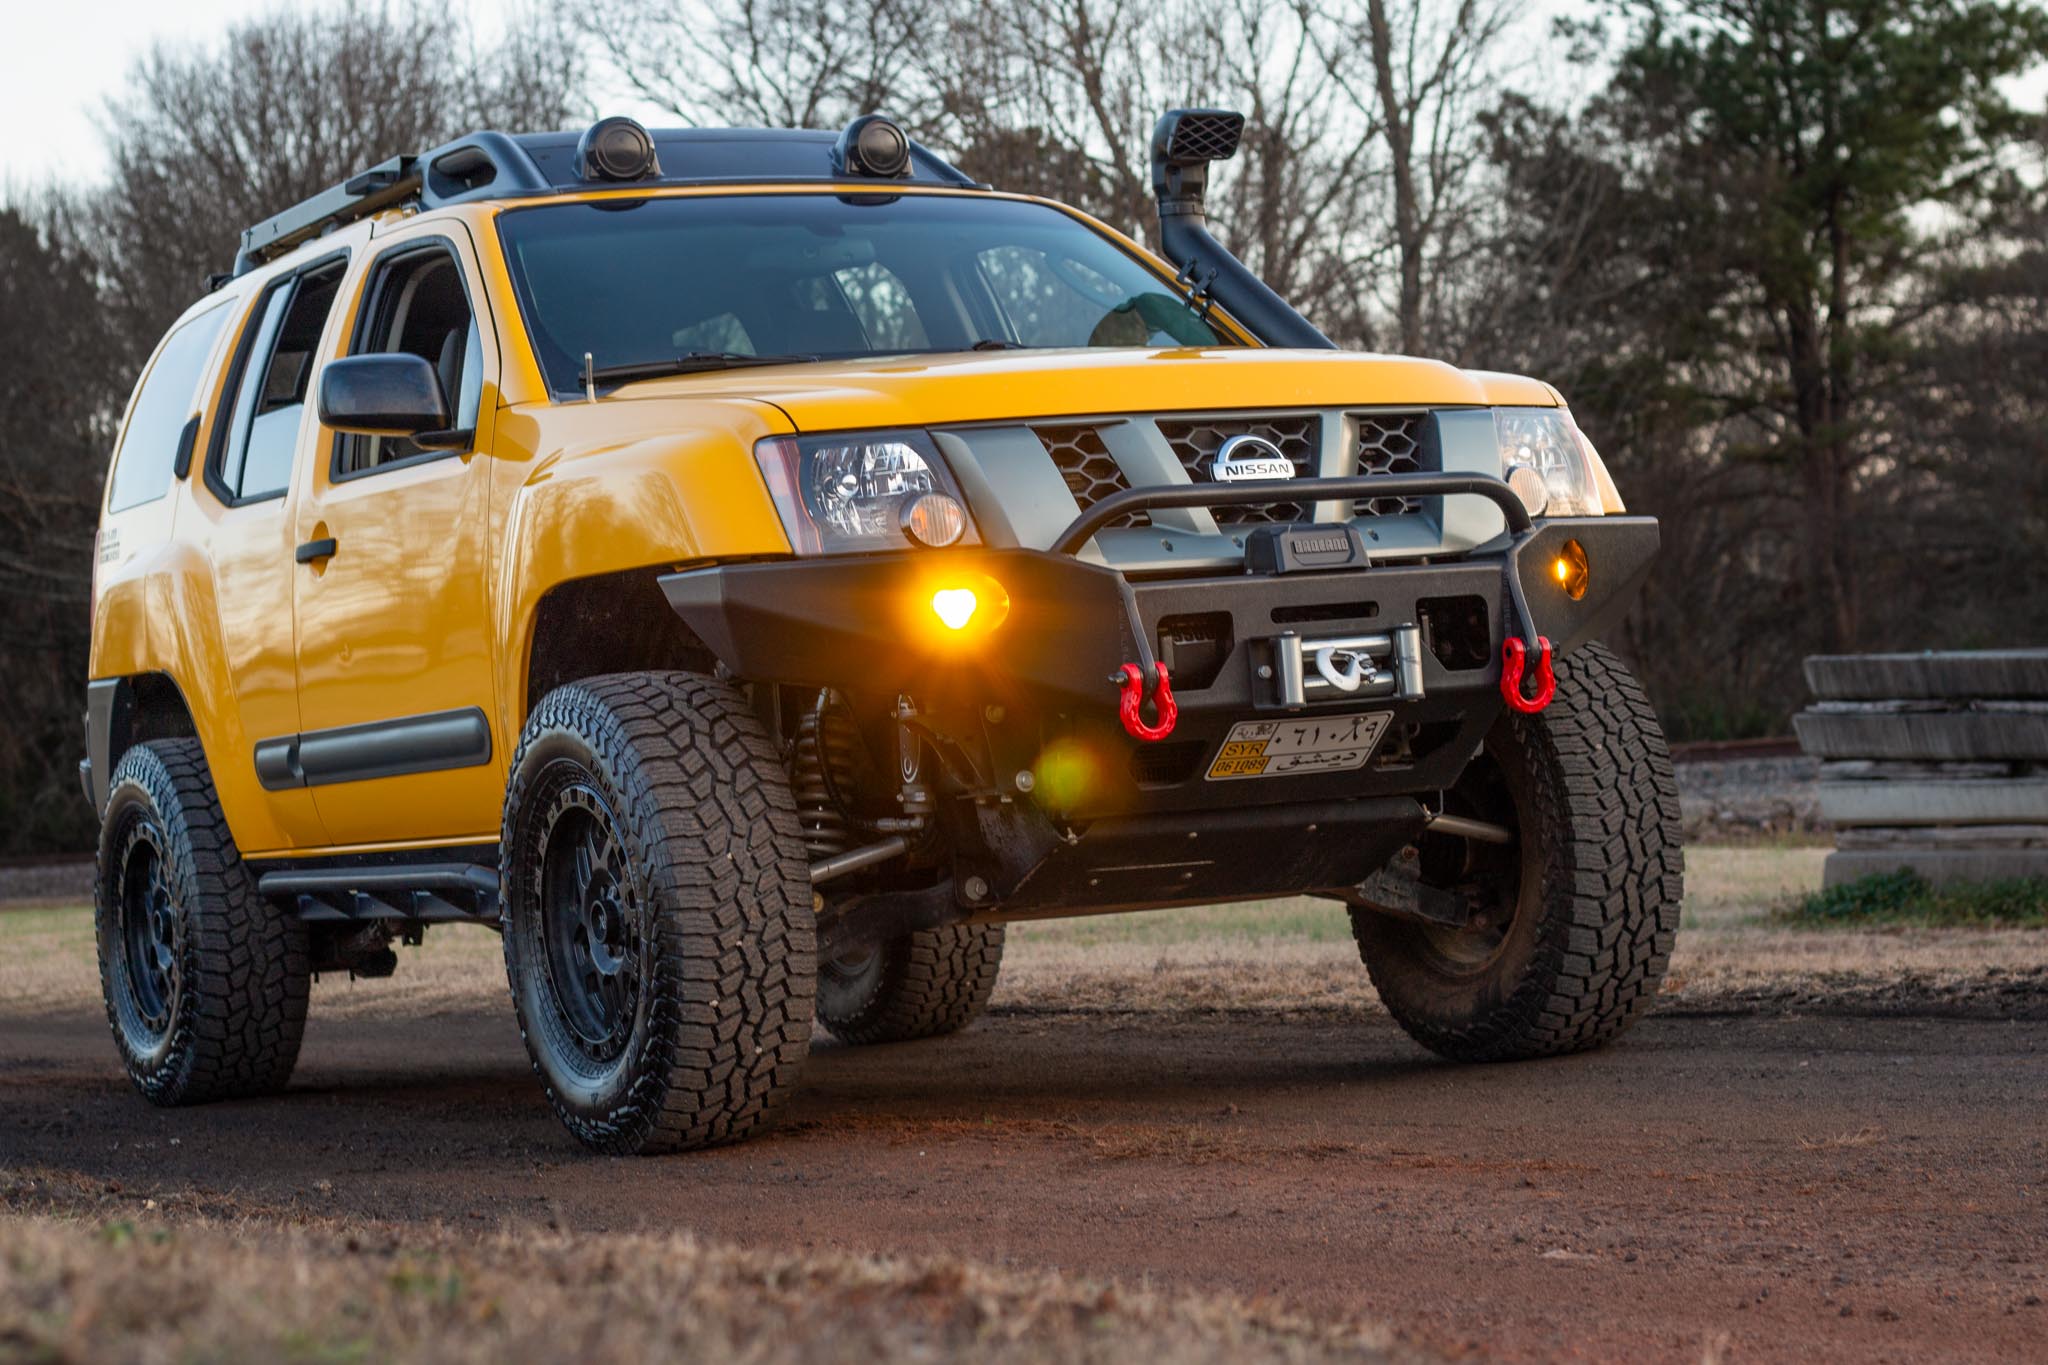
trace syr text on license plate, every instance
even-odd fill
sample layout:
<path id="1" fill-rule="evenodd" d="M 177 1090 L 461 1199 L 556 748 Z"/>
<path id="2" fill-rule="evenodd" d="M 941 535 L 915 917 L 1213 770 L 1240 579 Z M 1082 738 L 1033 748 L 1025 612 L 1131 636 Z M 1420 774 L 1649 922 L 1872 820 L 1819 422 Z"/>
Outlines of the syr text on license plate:
<path id="1" fill-rule="evenodd" d="M 1392 713 L 1380 711 L 1334 716 L 1242 722 L 1232 727 L 1207 773 L 1208 780 L 1271 777 L 1361 769 L 1387 727 Z"/>

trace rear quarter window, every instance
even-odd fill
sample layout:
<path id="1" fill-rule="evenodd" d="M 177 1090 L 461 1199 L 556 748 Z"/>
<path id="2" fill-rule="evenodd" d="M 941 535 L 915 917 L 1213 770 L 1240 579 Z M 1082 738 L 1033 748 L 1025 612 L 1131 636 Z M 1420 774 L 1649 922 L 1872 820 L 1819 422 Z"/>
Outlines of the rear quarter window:
<path id="1" fill-rule="evenodd" d="M 200 408 L 198 387 L 229 308 L 218 305 L 178 326 L 168 336 L 142 378 L 116 452 L 107 501 L 109 512 L 118 512 L 161 498 L 168 492 L 178 451 L 187 423 Z"/>

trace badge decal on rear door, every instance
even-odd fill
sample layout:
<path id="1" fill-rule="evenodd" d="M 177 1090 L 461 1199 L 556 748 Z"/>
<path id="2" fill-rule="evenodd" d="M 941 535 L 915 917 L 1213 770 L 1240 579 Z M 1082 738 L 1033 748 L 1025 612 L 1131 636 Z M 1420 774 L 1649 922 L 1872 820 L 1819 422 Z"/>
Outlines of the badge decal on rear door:
<path id="1" fill-rule="evenodd" d="M 1352 770 L 1362 768 L 1390 722 L 1391 712 L 1381 711 L 1311 718 L 1242 722 L 1232 727 L 1207 773 L 1208 780 L 1287 776 Z"/>

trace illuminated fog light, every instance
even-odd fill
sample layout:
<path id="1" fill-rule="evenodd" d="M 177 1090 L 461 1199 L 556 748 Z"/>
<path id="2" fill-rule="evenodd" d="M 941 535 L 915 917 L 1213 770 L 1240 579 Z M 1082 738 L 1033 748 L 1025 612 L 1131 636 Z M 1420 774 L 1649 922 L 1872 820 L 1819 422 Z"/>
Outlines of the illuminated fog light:
<path id="1" fill-rule="evenodd" d="M 979 598 L 972 588 L 956 587 L 937 590 L 931 597 L 932 611 L 949 630 L 963 631 L 973 620 L 979 607 Z"/>
<path id="2" fill-rule="evenodd" d="M 962 567 L 929 575 L 903 602 L 914 636 L 927 645 L 949 650 L 964 646 L 978 646 L 1007 621 L 1012 605 L 1006 588 L 988 575 Z"/>

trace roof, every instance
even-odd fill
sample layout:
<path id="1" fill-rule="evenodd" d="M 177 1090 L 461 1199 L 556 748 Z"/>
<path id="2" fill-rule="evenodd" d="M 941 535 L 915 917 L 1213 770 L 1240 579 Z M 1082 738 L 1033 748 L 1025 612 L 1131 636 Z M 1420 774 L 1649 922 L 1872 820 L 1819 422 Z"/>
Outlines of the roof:
<path id="1" fill-rule="evenodd" d="M 801 182 L 842 183 L 872 180 L 840 169 L 833 152 L 840 134 L 814 130 L 717 129 L 650 130 L 660 168 L 659 175 L 636 181 L 588 180 L 580 174 L 577 152 L 581 131 L 512 134 L 479 130 L 424 153 L 395 157 L 243 231 L 232 274 L 240 275 L 333 228 L 408 201 L 427 209 L 463 202 L 549 195 L 582 188 L 642 188 L 692 185 Z M 886 182 L 962 188 L 987 188 L 913 141 L 906 176 Z"/>

